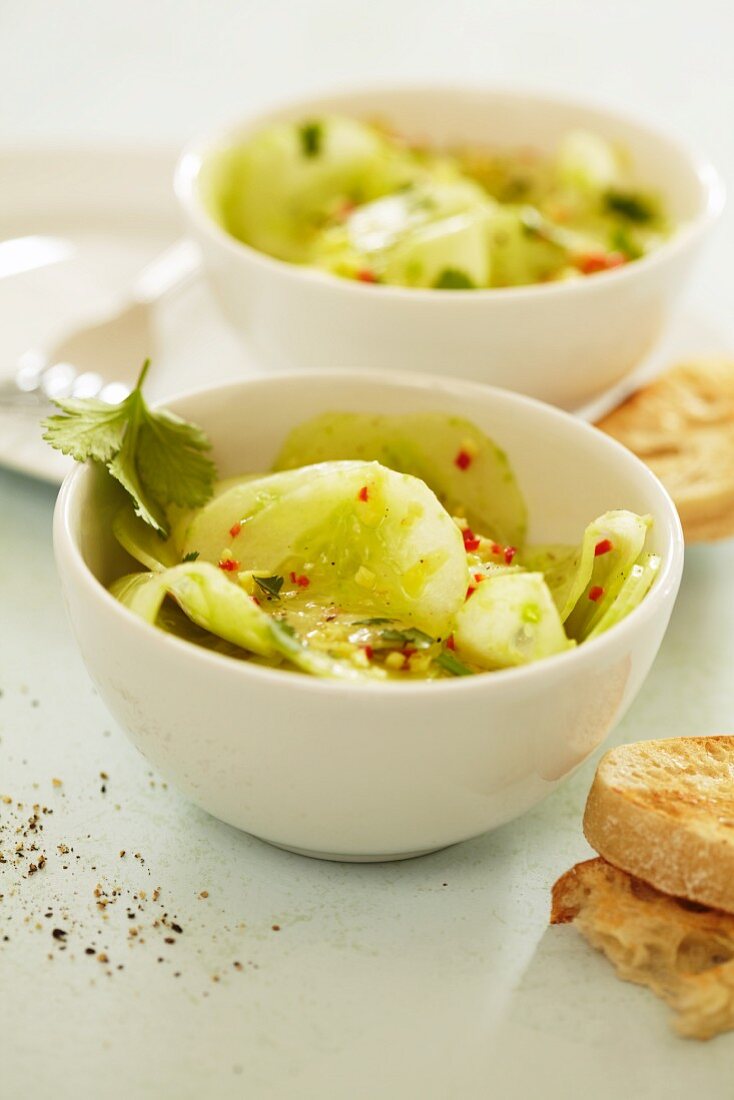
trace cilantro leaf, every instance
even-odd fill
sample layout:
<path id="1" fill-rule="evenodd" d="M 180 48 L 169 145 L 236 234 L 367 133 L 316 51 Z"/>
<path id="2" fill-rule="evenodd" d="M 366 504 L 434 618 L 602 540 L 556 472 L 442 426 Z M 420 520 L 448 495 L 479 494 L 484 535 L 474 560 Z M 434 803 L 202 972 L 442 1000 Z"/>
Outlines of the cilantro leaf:
<path id="1" fill-rule="evenodd" d="M 477 286 L 467 274 L 461 270 L 453 268 L 444 268 L 435 281 L 433 285 L 435 289 L 473 289 Z"/>
<path id="2" fill-rule="evenodd" d="M 434 644 L 434 639 L 424 632 L 416 628 L 412 628 L 401 629 L 384 629 L 379 632 L 379 639 L 389 645 L 394 645 L 402 648 L 411 646 L 417 649 L 424 649 L 429 647 Z"/>
<path id="3" fill-rule="evenodd" d="M 644 224 L 653 220 L 655 212 L 653 206 L 647 198 L 639 193 L 622 191 L 611 189 L 605 193 L 603 201 L 607 211 L 618 214 L 635 223 Z"/>
<path id="4" fill-rule="evenodd" d="M 112 406 L 95 399 L 65 399 L 54 402 L 63 414 L 47 418 L 42 424 L 46 430 L 43 438 L 55 448 L 81 462 L 91 460 L 102 463 L 132 497 L 136 514 L 166 538 L 169 532 L 166 508 L 172 504 L 187 507 L 199 507 L 211 497 L 216 470 L 211 460 L 204 452 L 210 448 L 209 440 L 199 428 L 164 410 L 150 410 L 141 389 L 151 362 L 146 359 L 134 389 L 120 405 Z"/>
<path id="5" fill-rule="evenodd" d="M 318 156 L 321 151 L 323 136 L 323 125 L 317 121 L 310 121 L 301 125 L 298 130 L 302 154 L 309 159 Z"/>
<path id="6" fill-rule="evenodd" d="M 57 399 L 55 403 L 65 415 L 50 417 L 42 423 L 47 430 L 43 437 L 51 446 L 79 462 L 91 459 L 104 463 L 108 462 L 118 451 L 122 443 L 127 423 L 127 413 L 123 403 L 115 406 L 95 399 Z"/>
<path id="7" fill-rule="evenodd" d="M 280 591 L 284 582 L 283 576 L 274 576 L 268 577 L 253 577 L 255 584 L 268 596 L 272 598 L 279 598 Z"/>
<path id="8" fill-rule="evenodd" d="M 456 657 L 450 650 L 446 649 L 436 658 L 436 663 L 444 670 L 454 676 L 458 676 L 473 675 L 472 671 Z"/>
<path id="9" fill-rule="evenodd" d="M 196 561 L 199 556 L 199 551 L 194 550 L 185 554 L 182 559 L 184 563 Z"/>

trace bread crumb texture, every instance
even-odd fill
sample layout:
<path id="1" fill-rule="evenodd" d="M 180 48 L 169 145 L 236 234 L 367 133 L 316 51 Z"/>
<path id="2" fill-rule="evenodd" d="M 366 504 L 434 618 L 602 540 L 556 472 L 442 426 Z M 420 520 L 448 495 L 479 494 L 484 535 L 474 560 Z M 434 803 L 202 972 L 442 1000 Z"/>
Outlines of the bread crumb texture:
<path id="1" fill-rule="evenodd" d="M 591 846 L 608 861 L 667 893 L 734 914 L 734 736 L 709 736 L 650 741 L 621 746 L 607 753 L 600 763 L 588 797 L 584 819 L 584 832 Z"/>
<path id="2" fill-rule="evenodd" d="M 734 362 L 713 359 L 685 363 L 667 371 L 648 385 L 638 390 L 599 422 L 597 426 L 621 442 L 645 461 L 668 489 L 678 509 L 687 542 L 712 541 L 734 535 Z"/>
<path id="3" fill-rule="evenodd" d="M 599 857 L 576 865 L 563 875 L 553 886 L 551 924 L 573 922 L 587 941 L 609 959 L 622 979 L 647 986 L 673 1009 L 675 1030 L 683 1037 L 706 1040 L 734 1027 L 734 916 L 682 899 L 671 897 Z"/>

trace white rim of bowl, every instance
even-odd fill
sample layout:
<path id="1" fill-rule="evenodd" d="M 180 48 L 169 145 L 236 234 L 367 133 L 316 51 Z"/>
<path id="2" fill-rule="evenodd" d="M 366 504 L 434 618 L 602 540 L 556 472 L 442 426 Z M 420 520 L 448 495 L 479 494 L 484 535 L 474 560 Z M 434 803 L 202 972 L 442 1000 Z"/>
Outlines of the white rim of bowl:
<path id="1" fill-rule="evenodd" d="M 58 497 L 54 519 L 54 541 L 58 558 L 64 558 L 64 567 L 73 569 L 82 584 L 90 584 L 102 606 L 151 638 L 154 630 L 158 644 L 179 648 L 182 653 L 221 669 L 229 667 L 235 675 L 260 677 L 282 683 L 284 674 L 295 690 L 360 693 L 384 697 L 441 691 L 463 692 L 492 690 L 491 685 L 542 679 L 564 663 L 576 662 L 580 669 L 604 648 L 608 649 L 656 614 L 659 606 L 680 584 L 684 558 L 683 532 L 675 505 L 664 486 L 642 461 L 614 439 L 568 413 L 533 398 L 479 383 L 452 380 L 429 375 L 397 372 L 346 371 L 337 377 L 382 386 L 398 383 L 400 387 L 486 399 L 489 395 L 512 404 L 533 406 L 552 419 L 573 425 L 582 435 L 600 437 L 608 448 L 627 464 L 658 494 L 669 532 L 669 545 L 663 556 L 661 571 L 643 601 L 622 621 L 603 634 L 566 651 L 523 666 L 460 677 L 406 682 L 344 681 L 334 678 L 320 678 L 288 669 L 271 668 L 213 652 L 164 631 L 144 621 L 112 596 L 87 565 L 70 528 L 69 510 L 79 481 L 92 473 L 85 465 L 77 465 L 65 478 Z M 212 393 L 226 395 L 262 385 L 268 387 L 319 379 L 335 384 L 335 374 L 321 371 L 295 371 L 268 377 L 243 380 L 219 386 L 198 387 L 176 396 L 171 402 L 174 407 Z"/>
<path id="2" fill-rule="evenodd" d="M 591 100 L 580 100 L 537 91 L 493 86 L 444 84 L 430 85 L 404 85 L 391 86 L 341 87 L 304 100 L 288 100 L 277 103 L 270 110 L 256 113 L 188 143 L 181 153 L 174 172 L 174 191 L 182 207 L 200 231 L 235 255 L 246 256 L 253 262 L 292 278 L 330 287 L 343 293 L 382 294 L 391 299 L 437 300 L 443 297 L 435 289 L 366 284 L 279 259 L 257 249 L 233 236 L 208 213 L 199 198 L 197 181 L 206 157 L 234 142 L 244 132 L 254 132 L 260 123 L 276 120 L 284 112 L 296 109 L 301 102 L 305 112 L 324 100 L 376 95 L 481 94 L 548 103 L 588 111 L 620 123 L 666 143 L 686 161 L 701 187 L 703 198 L 699 214 L 678 227 L 671 236 L 651 252 L 637 260 L 591 277 L 565 282 L 552 282 L 506 287 L 453 290 L 445 296 L 454 301 L 516 300 L 531 297 L 586 292 L 614 280 L 629 279 L 674 256 L 708 231 L 722 213 L 727 195 L 723 180 L 713 164 L 666 130 L 621 111 L 613 110 Z"/>

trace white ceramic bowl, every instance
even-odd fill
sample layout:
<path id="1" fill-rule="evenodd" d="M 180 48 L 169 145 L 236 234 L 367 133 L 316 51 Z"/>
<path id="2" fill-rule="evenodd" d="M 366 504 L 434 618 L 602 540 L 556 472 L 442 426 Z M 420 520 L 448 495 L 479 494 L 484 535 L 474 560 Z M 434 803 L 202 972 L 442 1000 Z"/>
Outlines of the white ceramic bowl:
<path id="1" fill-rule="evenodd" d="M 576 408 L 598 396 L 636 366 L 657 341 L 707 231 L 723 206 L 723 187 L 712 167 L 660 132 L 602 109 L 534 94 L 434 87 L 360 92 L 295 103 L 190 145 L 180 159 L 174 184 L 190 230 L 201 245 L 208 273 L 225 313 L 262 362 L 274 369 L 370 369 L 413 370 L 473 379 L 526 393 L 566 408 Z M 530 146 L 550 153 L 569 129 L 585 127 L 628 149 L 640 182 L 660 191 L 679 228 L 673 238 L 647 257 L 618 269 L 578 281 L 516 288 L 448 292 L 369 285 L 348 281 L 269 257 L 232 237 L 211 217 L 201 197 L 216 186 L 213 154 L 277 119 L 303 119 L 327 112 L 388 120 L 403 134 L 440 144 L 472 143 L 492 147 Z"/>
<path id="2" fill-rule="evenodd" d="M 209 652 L 150 627 L 113 599 L 103 587 L 132 566 L 111 535 L 110 516 L 120 498 L 111 478 L 90 466 L 76 468 L 64 482 L 54 517 L 55 549 L 67 605 L 84 660 L 109 708 L 144 755 L 196 803 L 218 817 L 275 844 L 327 858 L 357 860 L 401 858 L 441 847 L 484 832 L 524 812 L 548 793 L 601 743 L 639 690 L 663 637 L 680 581 L 683 556 L 680 522 L 668 494 L 643 464 L 609 437 L 564 413 L 524 397 L 465 382 L 376 372 L 277 376 L 199 391 L 171 403 L 178 413 L 201 424 L 211 437 L 221 477 L 268 468 L 290 428 L 325 409 L 394 413 L 437 410 L 469 417 L 508 451 L 529 505 L 532 540 L 576 542 L 589 519 L 610 508 L 625 507 L 654 516 L 652 544 L 665 563 L 648 597 L 625 621 L 594 641 L 531 666 L 449 681 L 353 685 L 255 666 Z"/>

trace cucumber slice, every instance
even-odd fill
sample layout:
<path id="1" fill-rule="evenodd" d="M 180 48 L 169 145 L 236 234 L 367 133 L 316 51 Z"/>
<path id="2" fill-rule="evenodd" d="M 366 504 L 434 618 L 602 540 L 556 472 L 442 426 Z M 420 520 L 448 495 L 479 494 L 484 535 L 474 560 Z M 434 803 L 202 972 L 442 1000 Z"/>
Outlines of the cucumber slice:
<path id="1" fill-rule="evenodd" d="M 446 509 L 453 515 L 464 515 L 473 529 L 505 544 L 520 547 L 524 540 L 527 513 L 524 501 L 506 455 L 488 437 L 469 421 L 439 413 L 419 413 L 400 416 L 384 416 L 359 413 L 326 413 L 300 425 L 291 432 L 279 454 L 274 467 L 278 470 L 296 468 L 305 464 L 340 459 L 370 459 L 423 480 L 436 494 Z"/>
<path id="2" fill-rule="evenodd" d="M 215 567 L 207 563 L 186 563 L 164 571 L 129 575 L 118 580 L 110 588 L 112 595 L 147 622 L 156 624 L 165 596 L 171 596 L 190 620 L 205 631 L 248 652 L 270 660 L 285 658 L 297 668 L 312 675 L 358 681 L 365 678 L 384 678 L 384 672 L 375 668 L 359 668 L 347 661 L 341 661 L 309 646 L 286 624 L 275 619 L 261 608 L 236 584 L 229 580 Z"/>
<path id="3" fill-rule="evenodd" d="M 313 240 L 334 201 L 363 202 L 393 190 L 412 176 L 409 155 L 389 145 L 377 130 L 351 118 L 327 117 L 298 123 L 278 123 L 255 135 L 242 147 L 221 152 L 222 168 L 212 174 L 214 194 L 209 196 L 209 207 L 231 233 L 259 250 L 284 260 L 298 262 L 308 261 Z"/>
<path id="4" fill-rule="evenodd" d="M 505 572 L 494 573 L 480 583 L 464 604 L 458 616 L 454 636 L 457 655 L 487 670 L 519 666 L 563 651 L 575 644 L 567 638 L 556 607 L 541 573 Z"/>
<path id="5" fill-rule="evenodd" d="M 235 561 L 232 572 L 255 571 L 286 577 L 284 592 L 305 582 L 314 599 L 365 615 L 385 615 L 403 620 L 437 637 L 446 636 L 467 587 L 467 560 L 460 531 L 431 490 L 416 478 L 367 462 L 330 462 L 251 480 L 217 497 L 196 514 L 185 535 L 184 552 L 198 551 L 200 560 L 215 563 Z"/>

